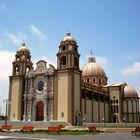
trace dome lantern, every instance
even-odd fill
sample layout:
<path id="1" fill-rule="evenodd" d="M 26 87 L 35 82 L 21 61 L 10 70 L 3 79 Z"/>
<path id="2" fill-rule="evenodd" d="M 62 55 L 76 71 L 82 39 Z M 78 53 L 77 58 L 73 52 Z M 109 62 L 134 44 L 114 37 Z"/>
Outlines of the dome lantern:
<path id="1" fill-rule="evenodd" d="M 96 59 L 93 55 L 92 51 L 91 49 L 91 54 L 88 59 L 88 63 L 92 62 L 96 62 Z"/>
<path id="2" fill-rule="evenodd" d="M 18 48 L 17 53 L 21 53 L 19 52 L 24 53 L 22 52 L 26 53 L 29 53 L 30 55 L 30 50 L 29 49 L 24 42 L 23 42 L 21 46 Z"/>
<path id="3" fill-rule="evenodd" d="M 67 32 L 65 36 L 62 40 L 61 43 L 67 43 L 65 42 L 77 44 L 74 38 L 75 37 L 72 37 L 70 32 Z"/>

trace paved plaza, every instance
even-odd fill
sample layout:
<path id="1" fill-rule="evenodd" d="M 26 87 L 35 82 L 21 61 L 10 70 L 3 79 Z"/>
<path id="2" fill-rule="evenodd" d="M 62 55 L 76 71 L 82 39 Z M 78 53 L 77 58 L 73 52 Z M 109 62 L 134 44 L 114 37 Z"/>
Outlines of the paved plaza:
<path id="1" fill-rule="evenodd" d="M 140 136 L 131 136 L 131 132 L 123 132 L 107 133 L 103 133 L 96 135 L 82 135 L 74 136 L 70 135 L 72 136 L 64 135 L 54 135 L 38 134 L 27 134 L 15 133 L 11 132 L 13 133 L 0 133 L 0 140 L 140 140 Z"/>

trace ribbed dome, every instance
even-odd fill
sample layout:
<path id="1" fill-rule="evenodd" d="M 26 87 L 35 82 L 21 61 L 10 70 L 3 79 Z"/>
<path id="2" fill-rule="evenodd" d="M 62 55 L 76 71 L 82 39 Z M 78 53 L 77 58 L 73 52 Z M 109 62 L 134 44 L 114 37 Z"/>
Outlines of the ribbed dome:
<path id="1" fill-rule="evenodd" d="M 22 46 L 16 51 L 19 52 L 25 52 L 30 53 L 29 49 L 28 48 L 25 43 L 22 43 Z"/>
<path id="2" fill-rule="evenodd" d="M 67 41 L 72 41 L 76 42 L 74 38 L 73 38 L 69 32 L 67 33 L 66 34 L 66 35 L 63 39 L 62 41 L 64 42 Z"/>
<path id="3" fill-rule="evenodd" d="M 95 57 L 89 57 L 88 59 L 88 63 L 82 67 L 82 72 L 83 70 L 82 76 L 88 76 L 92 75 L 97 76 L 102 76 L 106 77 L 106 75 L 103 69 L 100 65 L 95 62 Z"/>
<path id="4" fill-rule="evenodd" d="M 126 85 L 124 88 L 124 96 L 127 97 L 138 97 L 138 93 L 137 92 L 133 87 Z"/>

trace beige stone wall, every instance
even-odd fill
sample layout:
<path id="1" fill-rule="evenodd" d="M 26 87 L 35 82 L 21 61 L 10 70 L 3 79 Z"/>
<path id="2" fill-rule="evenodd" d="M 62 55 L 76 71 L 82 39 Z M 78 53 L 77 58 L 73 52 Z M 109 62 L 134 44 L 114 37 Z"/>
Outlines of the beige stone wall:
<path id="1" fill-rule="evenodd" d="M 105 103 L 105 118 L 106 120 L 104 121 L 109 122 L 109 104 L 107 103 Z"/>
<path id="2" fill-rule="evenodd" d="M 98 102 L 96 101 L 94 101 L 94 110 L 93 108 L 94 115 L 94 122 L 98 122 L 98 116 L 99 118 L 98 113 Z"/>
<path id="3" fill-rule="evenodd" d="M 57 118 L 59 120 L 64 120 L 68 122 L 68 113 L 69 115 L 68 110 L 68 96 L 69 98 L 68 93 L 68 74 L 66 73 L 61 73 L 63 74 L 59 74 L 58 77 L 58 108 L 57 113 L 58 111 Z M 62 119 L 62 113 L 64 113 L 64 117 Z"/>
<path id="4" fill-rule="evenodd" d="M 86 117 L 86 122 L 91 122 L 92 118 L 92 101 L 90 100 L 86 100 L 86 113 L 85 117 L 86 115 L 85 119 Z"/>
<path id="5" fill-rule="evenodd" d="M 74 92 L 73 89 L 72 76 L 71 74 L 68 74 L 68 81 L 64 82 L 67 83 L 67 87 L 68 89 L 67 94 L 64 95 L 67 95 L 67 100 L 66 104 L 68 104 L 67 113 L 67 121 L 71 123 L 72 125 L 72 118 L 73 120 L 72 116 L 73 110 L 74 110 L 72 105 L 73 95 L 72 97 L 72 92 Z"/>
<path id="6" fill-rule="evenodd" d="M 110 97 L 112 100 L 114 96 L 118 99 L 119 99 L 119 96 L 120 92 L 118 87 L 114 87 L 112 88 L 111 88 L 110 92 L 111 90 L 110 94 L 111 92 Z"/>
<path id="7" fill-rule="evenodd" d="M 75 73 L 74 72 L 74 114 L 77 115 L 75 113 L 78 112 L 80 112 L 80 83 L 81 79 L 80 81 L 80 75 Z M 75 121 L 75 116 L 74 118 L 74 123 Z"/>
<path id="8" fill-rule="evenodd" d="M 22 81 L 18 80 L 20 79 L 16 79 L 12 81 L 11 93 L 11 97 L 10 106 L 11 106 L 10 111 L 10 120 L 13 121 L 21 120 L 21 110 L 22 112 L 21 107 L 22 105 L 20 101 L 22 100 L 22 94 L 21 96 L 22 92 L 21 93 L 22 89 Z"/>
<path id="9" fill-rule="evenodd" d="M 100 121 L 101 123 L 104 118 L 104 103 L 102 102 L 100 102 Z"/>
<path id="10" fill-rule="evenodd" d="M 82 120 L 85 116 L 84 117 L 85 114 L 84 109 L 85 111 L 84 99 L 82 99 Z"/>
<path id="11" fill-rule="evenodd" d="M 102 119 L 105 118 L 107 123 L 108 121 L 109 123 L 109 104 L 107 103 L 105 103 L 105 117 L 104 114 L 104 103 L 102 102 L 100 102 L 100 118 L 99 118 L 98 113 L 99 109 L 98 111 L 98 101 L 93 101 L 93 119 L 95 123 L 98 123 L 99 122 L 98 117 L 100 120 L 101 123 L 102 121 Z M 86 100 L 86 115 L 85 112 L 85 102 L 83 98 L 82 101 L 82 118 L 85 118 L 86 120 L 86 122 L 92 122 L 92 101 L 90 100 Z"/>

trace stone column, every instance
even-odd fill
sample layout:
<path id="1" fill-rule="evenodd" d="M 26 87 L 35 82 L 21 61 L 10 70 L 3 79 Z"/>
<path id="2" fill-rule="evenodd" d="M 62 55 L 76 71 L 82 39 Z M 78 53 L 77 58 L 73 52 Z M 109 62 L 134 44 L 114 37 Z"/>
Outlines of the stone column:
<path id="1" fill-rule="evenodd" d="M 128 100 L 126 100 L 126 107 L 127 105 L 126 112 L 127 112 L 126 115 L 126 121 L 128 124 L 129 120 L 129 115 L 128 104 Z"/>
<path id="2" fill-rule="evenodd" d="M 31 121 L 32 119 L 32 115 L 31 117 L 32 113 L 32 101 L 33 100 L 29 99 L 28 104 L 28 121 Z"/>
<path id="3" fill-rule="evenodd" d="M 131 100 L 132 106 L 132 121 L 133 123 L 135 119 L 133 118 L 135 118 L 134 107 L 134 102 L 133 104 L 134 100 L 133 99 Z"/>
<path id="4" fill-rule="evenodd" d="M 100 93 L 98 91 L 98 122 L 100 122 Z"/>
<path id="5" fill-rule="evenodd" d="M 44 121 L 47 121 L 47 101 L 45 97 L 44 102 Z"/>
<path id="6" fill-rule="evenodd" d="M 27 104 L 26 97 L 24 97 L 24 110 L 23 121 L 26 121 L 27 117 L 27 109 L 26 111 L 27 107 Z"/>
<path id="7" fill-rule="evenodd" d="M 24 97 L 23 101 L 24 99 L 24 106 L 23 104 L 24 108 L 23 121 L 26 121 L 27 117 L 27 100 L 28 86 L 28 75 L 26 75 L 25 78 L 25 86 Z"/>

